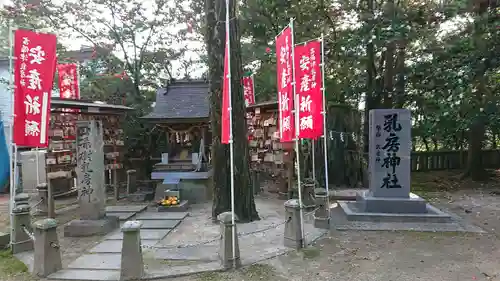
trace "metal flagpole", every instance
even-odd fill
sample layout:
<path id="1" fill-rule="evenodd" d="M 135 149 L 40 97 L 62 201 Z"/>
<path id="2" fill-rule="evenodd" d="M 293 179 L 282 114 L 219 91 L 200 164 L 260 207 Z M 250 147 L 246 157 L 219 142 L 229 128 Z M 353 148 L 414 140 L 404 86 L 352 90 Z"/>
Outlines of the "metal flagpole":
<path id="1" fill-rule="evenodd" d="M 227 75 L 228 83 L 228 87 L 229 119 L 229 130 L 230 160 L 230 169 L 231 199 L 232 226 L 232 245 L 233 263 L 233 267 L 236 268 L 236 242 L 235 219 L 235 202 L 234 179 L 234 154 L 233 137 L 232 106 L 232 96 L 231 81 L 230 46 L 230 24 L 229 19 L 230 0 L 226 0 L 226 38 L 228 76 Z"/>
<path id="2" fill-rule="evenodd" d="M 13 215 L 12 211 L 14 207 L 14 199 L 16 190 L 15 187 L 15 167 L 17 166 L 14 162 L 14 148 L 13 137 L 14 129 L 13 131 L 14 117 L 14 95 L 13 62 L 13 49 L 14 45 L 13 30 L 13 21 L 9 19 L 8 23 L 9 41 L 9 89 L 11 92 L 11 119 L 9 131 L 9 141 L 8 148 L 9 146 L 10 180 L 10 222 L 12 226 L 13 220 Z M 14 234 L 13 227 L 10 227 L 10 243 L 12 244 Z"/>
<path id="3" fill-rule="evenodd" d="M 311 141 L 312 145 L 311 146 L 312 162 L 312 166 L 313 180 L 316 185 L 316 172 L 315 155 L 315 141 L 313 138 Z"/>
<path id="4" fill-rule="evenodd" d="M 329 189 L 328 184 L 329 184 L 328 169 L 328 164 L 327 143 L 328 139 L 327 134 L 327 127 L 326 96 L 325 73 L 325 63 L 324 36 L 321 32 L 321 60 L 322 76 L 323 112 L 322 111 L 323 117 L 323 139 L 324 155 L 325 177 L 325 184 L 327 199 L 328 213 L 328 217 L 330 217 Z"/>
<path id="5" fill-rule="evenodd" d="M 290 20 L 292 51 L 292 79 L 294 100 L 295 128 L 295 144 L 296 156 L 297 184 L 299 200 L 300 222 L 301 229 L 302 235 L 302 246 L 305 246 L 304 226 L 302 197 L 301 184 L 300 166 L 299 141 L 299 103 L 298 95 L 296 93 L 295 68 L 294 43 L 294 30 L 293 26 L 294 18 Z"/>

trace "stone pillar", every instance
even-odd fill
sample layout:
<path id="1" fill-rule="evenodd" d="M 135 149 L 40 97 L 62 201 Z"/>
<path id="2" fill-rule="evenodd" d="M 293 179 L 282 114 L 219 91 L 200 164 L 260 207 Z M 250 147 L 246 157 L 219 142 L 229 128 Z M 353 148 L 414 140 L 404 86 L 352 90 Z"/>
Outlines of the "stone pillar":
<path id="1" fill-rule="evenodd" d="M 135 193 L 137 190 L 137 175 L 136 170 L 127 170 L 127 195 L 129 195 Z"/>
<path id="2" fill-rule="evenodd" d="M 300 208 L 299 201 L 296 199 L 292 199 L 285 202 L 285 212 L 287 222 L 285 223 L 284 236 L 284 246 L 293 248 L 298 250 L 302 248 L 304 239 L 303 240 L 302 233 L 301 225 Z"/>
<path id="3" fill-rule="evenodd" d="M 13 216 L 13 220 L 12 225 L 13 229 L 12 246 L 12 251 L 14 255 L 21 252 L 30 251 L 34 249 L 32 238 L 24 231 L 24 227 L 31 231 L 31 216 L 30 211 L 31 209 L 29 205 L 24 204 L 17 206 L 12 210 Z"/>
<path id="4" fill-rule="evenodd" d="M 37 214 L 40 215 L 47 215 L 48 213 L 49 206 L 48 197 L 48 187 L 47 183 L 42 183 L 38 185 L 37 184 L 38 198 Z"/>
<path id="5" fill-rule="evenodd" d="M 329 223 L 330 221 L 330 216 L 329 212 L 328 199 L 326 189 L 322 188 L 317 188 L 315 191 L 316 202 L 317 208 L 314 215 L 314 226 L 317 228 L 325 229 L 329 229 L 330 227 Z"/>
<path id="6" fill-rule="evenodd" d="M 18 193 L 20 194 L 15 195 L 14 200 L 14 207 L 20 206 L 21 205 L 29 205 L 30 195 L 26 193 Z"/>
<path id="7" fill-rule="evenodd" d="M 232 212 L 224 212 L 219 215 L 218 219 L 220 222 L 220 226 L 221 236 L 219 257 L 220 257 L 222 265 L 226 270 L 235 266 L 237 268 L 241 266 L 240 252 L 239 248 L 236 225 L 234 225 L 234 232 L 236 233 L 235 242 L 235 249 L 236 251 L 235 260 L 233 260 L 233 245 L 232 240 L 233 235 Z"/>
<path id="8" fill-rule="evenodd" d="M 33 276 L 40 277 L 46 277 L 49 275 L 62 269 L 62 263 L 60 249 L 57 232 L 57 221 L 54 219 L 48 218 L 35 222 L 33 225 L 35 241 L 34 244 L 34 255 Z"/>
<path id="9" fill-rule="evenodd" d="M 142 221 L 128 221 L 123 224 L 121 229 L 123 236 L 121 259 L 121 269 L 120 280 L 140 280 L 144 273 L 144 265 L 142 253 L 140 233 L 140 229 L 142 225 Z"/>
<path id="10" fill-rule="evenodd" d="M 97 220 L 102 219 L 105 215 L 106 194 L 105 185 L 105 176 L 103 146 L 103 130 L 101 121 L 91 120 L 93 121 L 77 121 L 77 165 L 76 170 L 81 220 Z"/>

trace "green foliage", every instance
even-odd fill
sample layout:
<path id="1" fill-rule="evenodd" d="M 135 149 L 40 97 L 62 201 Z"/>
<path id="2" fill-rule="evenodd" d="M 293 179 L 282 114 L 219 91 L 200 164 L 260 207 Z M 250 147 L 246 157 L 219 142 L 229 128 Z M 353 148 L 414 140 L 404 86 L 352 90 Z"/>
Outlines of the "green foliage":
<path id="1" fill-rule="evenodd" d="M 288 23 L 291 17 L 296 17 L 295 34 L 296 42 L 312 39 L 325 33 L 325 81 L 328 101 L 345 103 L 366 108 L 381 107 L 410 107 L 415 118 L 413 134 L 417 148 L 454 149 L 466 148 L 468 140 L 467 132 L 472 123 L 479 120 L 487 125 L 486 137 L 491 137 L 491 145 L 496 146 L 500 132 L 498 109 L 500 105 L 499 85 L 500 61 L 498 55 L 500 51 L 499 12 L 494 0 L 489 8 L 484 4 L 473 6 L 465 1 L 454 1 L 443 4 L 436 2 L 419 3 L 412 1 L 331 1 L 325 0 L 316 1 L 247 0 L 240 9 L 242 30 L 245 43 L 242 51 L 247 68 L 256 64 L 256 89 L 259 101 L 276 99 L 274 38 Z M 376 102 L 366 105 L 367 97 Z M 392 58 L 391 65 L 387 65 L 388 57 Z M 273 51 L 268 55 L 265 48 L 269 48 Z M 397 64 L 401 58 L 405 64 Z M 436 143 L 437 145 L 424 145 L 428 143 Z M 373 47 L 373 55 L 369 54 Z M 373 69 L 371 78 L 369 71 Z"/>

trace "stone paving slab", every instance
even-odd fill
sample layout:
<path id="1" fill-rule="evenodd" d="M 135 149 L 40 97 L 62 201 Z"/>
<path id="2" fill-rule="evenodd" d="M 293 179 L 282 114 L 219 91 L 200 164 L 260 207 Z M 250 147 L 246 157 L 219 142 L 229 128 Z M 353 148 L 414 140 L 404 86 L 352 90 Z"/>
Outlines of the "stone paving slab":
<path id="1" fill-rule="evenodd" d="M 136 219 L 141 220 L 181 220 L 185 218 L 188 214 L 188 212 L 170 212 L 172 213 L 166 212 L 159 213 L 157 212 L 146 212 L 139 214 L 136 218 Z"/>
<path id="2" fill-rule="evenodd" d="M 165 266 L 164 268 L 156 270 L 147 270 L 144 279 L 151 279 L 170 278 L 179 277 L 194 274 L 207 272 L 222 271 L 223 269 L 219 261 L 215 262 L 211 262 L 192 265 L 178 266 Z"/>
<path id="3" fill-rule="evenodd" d="M 121 253 L 123 240 L 106 240 L 93 247 L 89 252 L 92 253 Z M 145 240 L 140 242 L 143 246 L 150 247 L 154 245 L 159 241 L 156 240 Z"/>
<path id="4" fill-rule="evenodd" d="M 147 205 L 122 205 L 118 206 L 107 206 L 105 210 L 107 214 L 109 212 L 124 213 L 128 213 L 133 212 L 135 213 L 140 212 L 146 209 L 147 207 Z"/>
<path id="5" fill-rule="evenodd" d="M 114 216 L 119 218 L 119 220 L 128 220 L 136 214 L 135 212 L 106 212 L 106 216 Z"/>
<path id="6" fill-rule="evenodd" d="M 141 229 L 140 234 L 142 240 L 160 240 L 164 238 L 164 237 L 172 231 L 172 229 Z M 117 232 L 112 233 L 105 237 L 105 240 L 119 240 L 123 239 L 123 232 L 119 231 Z"/>
<path id="7" fill-rule="evenodd" d="M 67 268 L 76 269 L 100 269 L 98 270 L 106 269 L 119 270 L 121 265 L 121 253 L 102 253 L 100 254 L 86 254 L 81 256 L 69 264 Z"/>
<path id="8" fill-rule="evenodd" d="M 175 260 L 181 260 L 204 261 L 219 261 L 218 253 L 221 246 L 215 245 L 205 245 L 201 246 L 188 248 L 169 248 L 157 249 L 154 253 L 154 259 Z"/>
<path id="9" fill-rule="evenodd" d="M 179 220 L 140 220 L 142 221 L 142 225 L 141 229 L 172 229 L 176 227 L 181 221 Z"/>
<path id="10" fill-rule="evenodd" d="M 120 278 L 120 271 L 116 270 L 102 270 L 80 269 L 64 269 L 59 271 L 48 276 L 49 279 L 58 280 L 75 280 L 96 281 L 118 281 Z"/>

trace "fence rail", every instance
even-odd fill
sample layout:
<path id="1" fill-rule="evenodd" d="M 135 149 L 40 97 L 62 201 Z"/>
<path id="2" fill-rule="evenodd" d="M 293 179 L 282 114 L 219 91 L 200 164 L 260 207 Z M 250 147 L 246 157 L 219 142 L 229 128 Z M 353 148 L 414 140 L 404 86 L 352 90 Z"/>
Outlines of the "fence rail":
<path id="1" fill-rule="evenodd" d="M 411 171 L 431 171 L 453 169 L 462 169 L 466 168 L 468 159 L 468 151 L 432 151 L 428 152 L 412 152 L 411 157 Z M 500 150 L 483 150 L 481 156 L 483 168 L 500 168 Z"/>
<path id="2" fill-rule="evenodd" d="M 430 171 L 454 169 L 462 169 L 466 168 L 468 157 L 468 151 L 430 151 L 428 152 L 411 152 L 411 171 L 415 172 L 420 171 Z M 491 169 L 500 168 L 500 150 L 483 150 L 481 157 L 483 167 Z M 145 159 L 137 158 L 129 158 L 128 162 L 131 167 L 126 168 L 132 168 L 137 170 L 138 176 L 140 175 L 144 178 L 149 178 L 150 175 L 146 175 L 145 171 L 146 169 L 145 164 Z M 161 158 L 157 157 L 150 158 L 152 163 L 156 163 L 161 161 Z"/>

